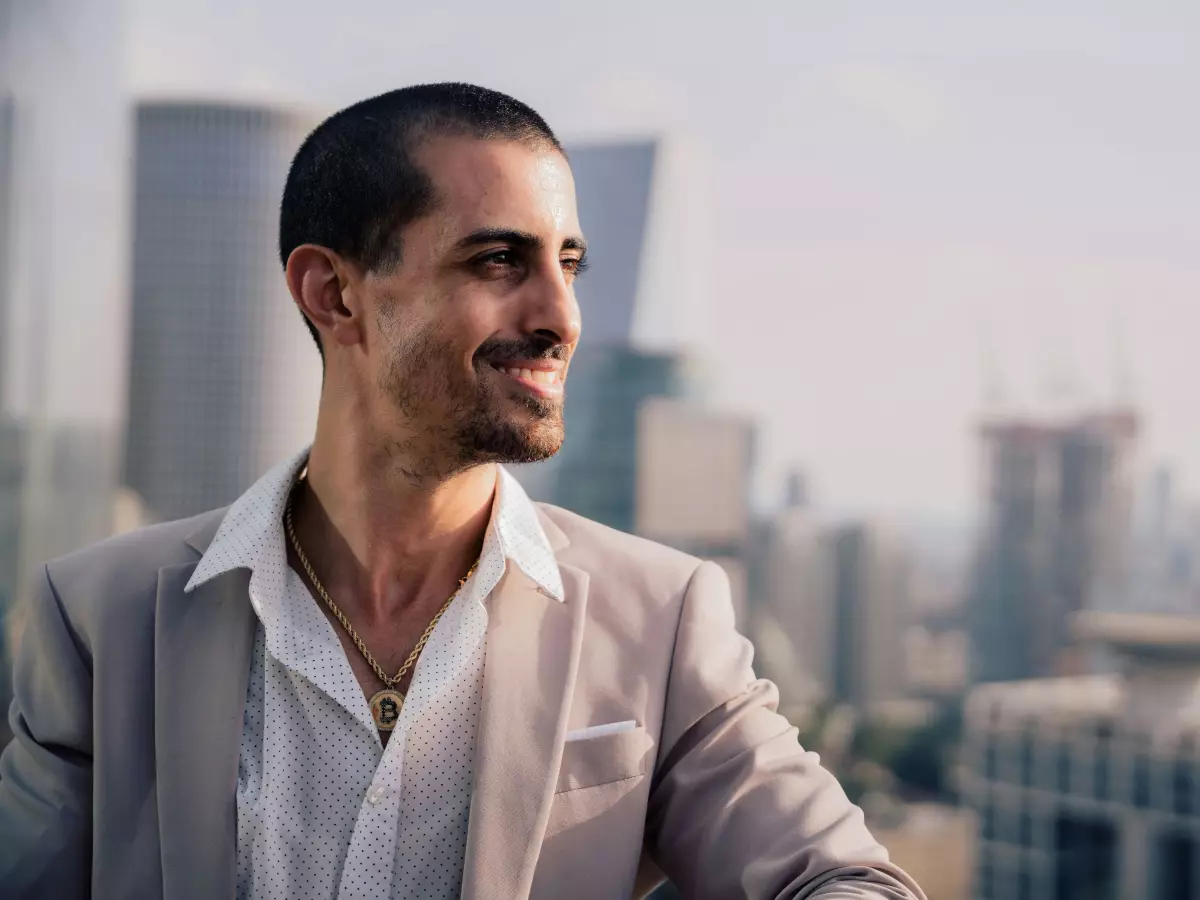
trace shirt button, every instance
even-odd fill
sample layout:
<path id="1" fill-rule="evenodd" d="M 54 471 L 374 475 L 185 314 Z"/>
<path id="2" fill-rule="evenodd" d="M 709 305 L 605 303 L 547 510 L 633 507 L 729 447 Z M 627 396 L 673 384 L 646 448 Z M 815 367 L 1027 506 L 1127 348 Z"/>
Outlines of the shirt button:
<path id="1" fill-rule="evenodd" d="M 366 799 L 371 805 L 375 805 L 385 798 L 388 792 L 386 788 L 380 787 L 374 787 L 368 793 Z"/>

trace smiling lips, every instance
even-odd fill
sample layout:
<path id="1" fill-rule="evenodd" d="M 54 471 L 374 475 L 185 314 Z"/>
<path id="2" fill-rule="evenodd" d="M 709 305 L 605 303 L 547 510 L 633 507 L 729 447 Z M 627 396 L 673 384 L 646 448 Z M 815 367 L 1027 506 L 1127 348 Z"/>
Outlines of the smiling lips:
<path id="1" fill-rule="evenodd" d="M 509 365 L 502 363 L 492 363 L 492 368 L 514 380 L 530 391 L 545 397 L 560 397 L 563 391 L 563 367 L 561 363 L 553 360 L 536 360 L 527 362 L 521 361 L 515 365 Z"/>

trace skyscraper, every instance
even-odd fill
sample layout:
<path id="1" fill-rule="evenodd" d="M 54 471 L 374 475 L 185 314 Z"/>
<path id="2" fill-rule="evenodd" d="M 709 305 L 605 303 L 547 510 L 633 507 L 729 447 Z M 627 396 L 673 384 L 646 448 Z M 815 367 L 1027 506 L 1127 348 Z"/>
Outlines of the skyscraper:
<path id="1" fill-rule="evenodd" d="M 581 224 L 589 243 L 589 255 L 596 265 L 576 286 L 582 310 L 585 346 L 630 345 L 644 352 L 671 353 L 694 350 L 708 338 L 712 248 L 711 189 L 701 146 L 677 134 L 660 137 L 571 145 L 567 148 L 574 181 Z"/>
<path id="2" fill-rule="evenodd" d="M 584 316 L 586 343 L 597 346 L 629 345 L 634 336 L 640 280 L 645 265 L 656 164 L 659 154 L 658 142 L 652 139 L 568 147 L 569 159 L 576 187 L 576 198 L 582 227 L 589 243 L 589 257 L 598 264 L 577 284 L 577 294 Z"/>
<path id="3" fill-rule="evenodd" d="M 751 527 L 750 504 L 751 482 L 757 441 L 754 423 L 744 416 L 708 408 L 703 404 L 666 397 L 645 399 L 638 411 L 636 439 L 636 497 L 634 530 L 638 534 L 720 564 L 730 578 L 736 617 L 740 628 L 745 625 Z"/>
<path id="4" fill-rule="evenodd" d="M 763 548 L 758 564 L 762 569 L 761 587 L 762 605 L 754 612 L 765 673 L 778 683 L 784 703 L 801 705 L 831 697 L 834 683 L 835 624 L 834 591 L 836 574 L 825 523 L 808 504 L 799 475 L 789 480 L 786 504 L 763 529 Z"/>
<path id="5" fill-rule="evenodd" d="M 24 456 L 21 431 L 8 416 L 0 411 L 0 708 L 6 708 L 11 692 L 7 612 L 15 598 L 18 589 L 20 504 Z M 0 337 L 6 333 L 6 319 L 8 310 L 9 282 L 4 275 L 9 269 L 10 245 L 13 145 L 13 106 L 11 98 L 0 93 Z M 0 748 L 9 738 L 7 725 L 0 725 Z M 4 366 L 0 364 L 0 398 L 4 393 Z"/>
<path id="6" fill-rule="evenodd" d="M 635 529 L 637 410 L 647 398 L 695 396 L 698 386 L 688 317 L 665 311 L 690 308 L 698 317 L 704 305 L 701 289 L 705 261 L 703 241 L 668 236 L 704 191 L 704 185 L 689 181 L 687 144 L 676 140 L 644 139 L 568 147 L 581 221 L 594 267 L 576 286 L 583 322 L 583 340 L 571 363 L 565 411 L 566 441 L 558 456 L 547 462 L 513 469 L 534 498 L 550 501 L 627 532 Z M 663 277 L 668 268 L 677 278 Z"/>
<path id="7" fill-rule="evenodd" d="M 108 535 L 119 464 L 125 352 L 128 152 L 127 100 L 123 92 L 123 18 L 119 8 L 76 0 L 45 0 L 35 3 L 0 3 L 0 433 L 0 602 L 22 594 L 43 561 Z M 0 683 L 0 705 L 7 706 L 6 688 Z"/>
<path id="8" fill-rule="evenodd" d="M 773 671 L 785 672 L 797 695 L 791 702 L 822 699 L 851 706 L 869 715 L 907 696 L 904 633 L 909 617 L 912 559 L 907 545 L 890 528 L 880 523 L 856 520 L 829 525 L 802 504 L 790 504 L 775 517 L 767 531 L 763 586 L 764 608 L 790 646 L 793 660 L 781 660 L 782 652 L 769 653 Z"/>
<path id="9" fill-rule="evenodd" d="M 10 654 L 7 613 L 17 595 L 20 545 L 20 501 L 24 470 L 24 450 L 20 439 L 23 435 L 11 417 L 0 411 L 0 708 L 7 709 L 12 694 Z M 12 168 L 13 118 L 12 97 L 0 93 L 0 337 L 7 331 L 8 295 L 8 258 L 10 254 L 9 238 L 12 219 Z M 7 724 L 0 724 L 0 749 L 11 739 Z M 0 365 L 0 397 L 4 397 L 4 365 Z M 5 23 L 0 21 L 0 29 L 5 28 Z M 4 42 L 0 41 L 0 50 L 4 49 Z"/>
<path id="10" fill-rule="evenodd" d="M 1128 593 L 1108 605 L 1122 610 L 1167 613 L 1200 613 L 1200 527 L 1200 522 L 1186 500 L 1177 496 L 1172 472 L 1167 466 L 1159 465 L 1144 486 L 1139 519 L 1134 534 Z"/>
<path id="11" fill-rule="evenodd" d="M 619 530 L 634 532 L 636 525 L 638 441 L 638 410 L 648 398 L 687 395 L 689 385 L 685 360 L 675 355 L 639 351 L 626 345 L 583 345 L 571 359 L 564 418 L 567 436 L 562 450 L 548 465 L 554 480 L 540 497 Z"/>
<path id="12" fill-rule="evenodd" d="M 276 249 L 280 198 L 290 160 L 312 123 L 298 115 L 269 108 L 195 103 L 149 103 L 138 106 L 136 121 L 135 224 L 132 319 L 125 482 L 139 494 L 153 517 L 163 519 L 184 516 L 231 502 L 271 464 L 302 447 L 313 431 L 321 380 L 320 357 L 284 284 Z"/>
<path id="13" fill-rule="evenodd" d="M 854 522 L 835 528 L 830 535 L 834 576 L 831 695 L 837 700 L 868 711 L 904 697 L 906 692 L 903 632 L 907 621 L 911 572 L 911 558 L 899 538 L 882 525 Z"/>
<path id="14" fill-rule="evenodd" d="M 1121 410 L 1044 422 L 1015 419 L 990 421 L 983 427 L 985 519 L 976 557 L 969 614 L 972 634 L 972 673 L 975 681 L 996 681 L 1042 676 L 1080 669 L 1081 663 L 1072 655 L 1066 625 L 1069 614 L 1095 604 L 1102 591 L 1123 589 L 1126 578 L 1132 498 L 1132 458 L 1138 423 L 1132 413 Z"/>
<path id="15" fill-rule="evenodd" d="M 24 454 L 21 443 L 22 434 L 15 421 L 0 408 L 0 673 L 0 701 L 3 701 L 3 683 L 7 675 L 3 647 L 3 612 L 15 596 L 18 565 L 20 506 Z M 10 291 L 9 273 L 11 250 L 10 238 L 13 215 L 12 205 L 14 124 L 12 99 L 0 93 L 0 348 L 6 333 Z M 4 366 L 0 363 L 0 398 L 4 395 Z"/>
<path id="16" fill-rule="evenodd" d="M 3 335 L 7 334 L 11 287 L 10 280 L 5 273 L 9 272 L 11 263 L 11 234 L 14 216 L 13 205 L 14 127 L 14 106 L 12 98 L 0 91 L 0 347 L 4 346 Z M 5 366 L 0 363 L 0 398 L 4 398 Z"/>

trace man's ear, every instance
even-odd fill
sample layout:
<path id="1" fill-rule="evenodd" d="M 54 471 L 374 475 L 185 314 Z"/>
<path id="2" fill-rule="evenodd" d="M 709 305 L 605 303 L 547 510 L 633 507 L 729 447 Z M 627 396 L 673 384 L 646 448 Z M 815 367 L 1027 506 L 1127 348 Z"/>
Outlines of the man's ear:
<path id="1" fill-rule="evenodd" d="M 285 270 L 286 282 L 295 303 L 320 334 L 324 345 L 337 344 L 348 346 L 361 342 L 363 338 L 362 313 L 354 299 L 353 269 L 338 253 L 317 245 L 305 244 L 294 249 L 288 258 Z"/>

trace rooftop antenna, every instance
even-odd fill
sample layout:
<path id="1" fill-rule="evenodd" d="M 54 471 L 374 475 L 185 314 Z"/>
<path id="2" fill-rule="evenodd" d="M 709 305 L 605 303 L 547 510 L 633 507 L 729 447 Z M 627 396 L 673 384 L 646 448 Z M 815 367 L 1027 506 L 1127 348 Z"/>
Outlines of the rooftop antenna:
<path id="1" fill-rule="evenodd" d="M 1087 398 L 1071 356 L 1070 325 L 1067 324 L 1068 331 L 1062 332 L 1059 327 L 1049 327 L 1045 336 L 1043 371 L 1040 380 L 1040 403 L 1047 414 L 1055 418 L 1069 416 L 1081 412 Z"/>

